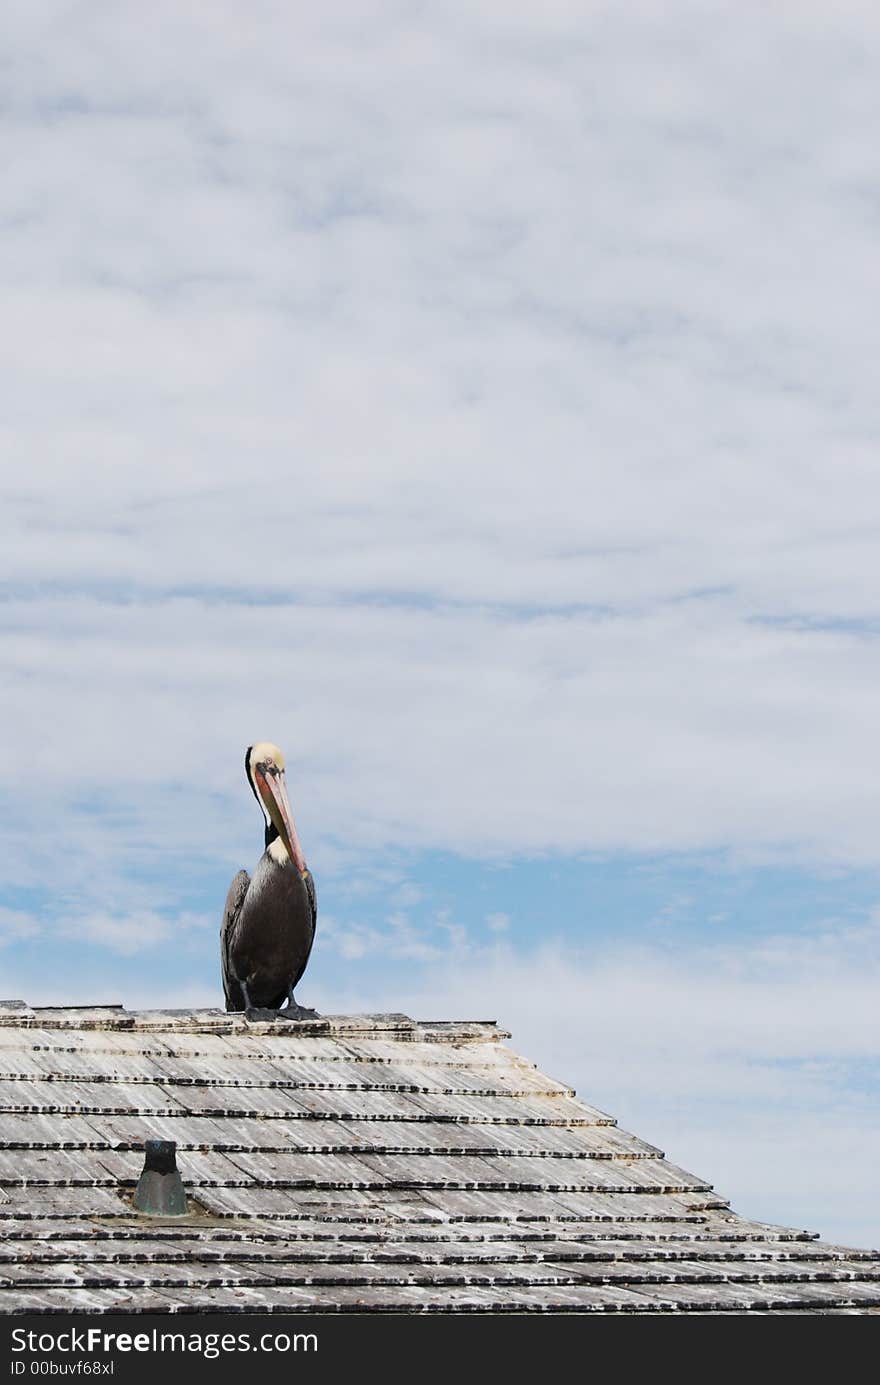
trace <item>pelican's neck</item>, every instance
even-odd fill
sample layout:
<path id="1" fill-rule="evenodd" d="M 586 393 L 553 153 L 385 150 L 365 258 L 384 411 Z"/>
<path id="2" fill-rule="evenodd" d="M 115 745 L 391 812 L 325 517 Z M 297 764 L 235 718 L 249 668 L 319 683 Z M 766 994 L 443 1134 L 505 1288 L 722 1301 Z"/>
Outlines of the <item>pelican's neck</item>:
<path id="1" fill-rule="evenodd" d="M 266 853 L 276 865 L 283 867 L 289 865 L 300 874 L 304 876 L 307 871 L 304 863 L 302 871 L 299 871 L 296 864 L 292 859 L 280 835 L 276 835 L 266 848 Z"/>
<path id="2" fill-rule="evenodd" d="M 291 862 L 291 858 L 283 841 L 276 831 L 274 837 L 267 844 L 266 852 L 277 865 L 282 866 Z"/>

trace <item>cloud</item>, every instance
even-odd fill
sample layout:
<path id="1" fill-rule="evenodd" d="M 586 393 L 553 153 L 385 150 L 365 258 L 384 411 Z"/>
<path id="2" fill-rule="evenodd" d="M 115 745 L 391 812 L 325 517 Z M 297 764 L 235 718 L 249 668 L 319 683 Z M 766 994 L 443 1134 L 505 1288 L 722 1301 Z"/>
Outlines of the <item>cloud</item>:
<path id="1" fill-rule="evenodd" d="M 503 912 L 499 911 L 490 914 L 486 916 L 486 925 L 491 932 L 498 934 L 506 932 L 509 928 L 510 924 L 510 916 Z"/>
<path id="2" fill-rule="evenodd" d="M 650 614 L 517 616 L 485 610 L 409 610 L 369 605 L 252 605 L 187 598 L 130 604 L 37 598 L 5 607 L 9 725 L 33 729 L 11 741 L 0 775 L 27 837 L 47 831 L 47 791 L 55 798 L 50 830 L 66 845 L 62 869 L 71 870 L 100 820 L 102 869 L 159 855 L 234 862 L 235 842 L 253 838 L 253 807 L 241 774 L 241 752 L 263 734 L 283 744 L 291 764 L 291 792 L 307 847 L 373 852 L 391 847 L 446 849 L 463 853 L 727 850 L 766 859 L 785 854 L 810 863 L 878 864 L 878 839 L 870 810 L 870 784 L 880 776 L 872 689 L 880 679 L 880 651 L 875 641 L 853 632 L 779 629 L 741 620 L 711 600 Z M 11 836 L 7 868 L 15 879 L 31 870 L 32 855 Z"/>
<path id="3" fill-rule="evenodd" d="M 55 929 L 58 935 L 81 944 L 98 944 L 121 956 L 127 956 L 164 947 L 172 940 L 180 948 L 182 936 L 192 929 L 202 929 L 209 925 L 216 929 L 216 921 L 184 912 L 171 917 L 161 915 L 154 911 L 140 910 L 123 914 L 93 913 L 73 918 L 62 918 Z"/>
<path id="4" fill-rule="evenodd" d="M 163 41 L 141 35 L 131 7 L 52 27 L 50 65 L 41 13 L 16 9 L 1 266 L 7 350 L 2 377 L 9 481 L 0 517 L 0 659 L 15 733 L 0 779 L 30 835 L 46 810 L 27 768 L 35 756 L 60 792 L 99 795 L 140 841 L 104 816 L 120 855 L 208 824 L 197 849 L 226 851 L 222 826 L 236 816 L 228 767 L 265 728 L 293 754 L 322 839 L 480 851 L 731 849 L 878 864 L 867 786 L 877 777 L 876 471 L 873 147 L 865 135 L 880 102 L 869 75 L 879 36 L 870 14 L 855 9 L 829 33 L 813 18 L 738 6 L 736 20 L 673 3 L 659 27 L 651 7 L 527 10 L 483 5 L 423 22 L 391 5 L 320 20 L 271 8 L 247 23 L 222 6 L 208 26 L 196 6 L 163 7 Z"/>
<path id="5" fill-rule="evenodd" d="M 0 947 L 35 936 L 39 931 L 39 923 L 25 911 L 0 907 Z"/>
<path id="6" fill-rule="evenodd" d="M 382 965 L 384 961 L 424 963 L 447 960 L 450 954 L 466 953 L 469 948 L 466 929 L 462 925 L 448 922 L 445 913 L 437 912 L 429 925 L 415 923 L 405 912 L 398 910 L 386 916 L 380 925 L 364 923 L 356 919 L 341 924 L 334 918 L 321 917 L 321 932 L 322 946 L 326 945 L 331 953 L 338 952 L 346 961 L 368 958 L 371 968 Z"/>

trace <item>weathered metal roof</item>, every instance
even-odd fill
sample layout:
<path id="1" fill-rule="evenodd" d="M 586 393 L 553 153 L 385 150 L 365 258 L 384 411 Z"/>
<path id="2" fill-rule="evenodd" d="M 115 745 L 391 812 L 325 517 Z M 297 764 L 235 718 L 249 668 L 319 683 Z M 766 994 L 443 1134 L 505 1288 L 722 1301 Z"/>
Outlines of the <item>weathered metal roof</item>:
<path id="1" fill-rule="evenodd" d="M 50 1009 L 0 1002 L 0 1311 L 531 1311 L 880 1312 L 880 1254 L 824 1245 L 806 1232 L 759 1224 L 737 1216 L 712 1189 L 508 1049 L 494 1022 L 418 1023 L 402 1015 L 337 1016 L 309 1022 L 254 1022 L 216 1010 L 127 1012 L 121 1008 Z M 175 1140 L 191 1215 L 167 1221 L 137 1215 L 130 1204 L 148 1139 Z"/>

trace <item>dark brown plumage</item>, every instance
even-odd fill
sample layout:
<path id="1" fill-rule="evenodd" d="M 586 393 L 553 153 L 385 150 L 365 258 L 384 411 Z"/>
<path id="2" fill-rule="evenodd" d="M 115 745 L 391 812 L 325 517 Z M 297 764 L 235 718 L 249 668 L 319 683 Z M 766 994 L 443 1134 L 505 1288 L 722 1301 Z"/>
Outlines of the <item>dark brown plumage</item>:
<path id="1" fill-rule="evenodd" d="M 227 1011 L 273 1010 L 288 1018 L 312 1018 L 317 1013 L 296 1004 L 294 990 L 306 968 L 315 937 L 317 907 L 314 881 L 302 855 L 285 790 L 283 754 L 272 743 L 260 742 L 247 750 L 245 772 L 266 819 L 266 848 L 252 876 L 242 869 L 234 878 L 228 892 L 220 934 L 223 981 Z"/>

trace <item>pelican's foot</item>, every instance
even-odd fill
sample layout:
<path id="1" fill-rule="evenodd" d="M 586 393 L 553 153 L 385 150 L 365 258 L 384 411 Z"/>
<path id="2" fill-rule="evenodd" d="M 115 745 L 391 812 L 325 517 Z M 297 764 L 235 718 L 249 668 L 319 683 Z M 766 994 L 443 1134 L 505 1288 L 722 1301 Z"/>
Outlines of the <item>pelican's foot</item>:
<path id="1" fill-rule="evenodd" d="M 272 1008 L 248 1006 L 244 1011 L 244 1016 L 247 1021 L 252 1022 L 273 1022 L 277 1020 L 281 1012 Z"/>
<path id="2" fill-rule="evenodd" d="M 311 1020 L 320 1018 L 319 1014 L 316 1010 L 301 1006 L 291 996 L 286 1006 L 277 1012 L 278 1017 L 293 1020 Z"/>

